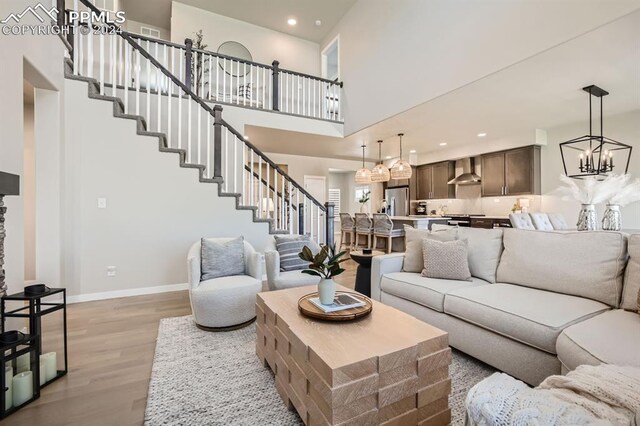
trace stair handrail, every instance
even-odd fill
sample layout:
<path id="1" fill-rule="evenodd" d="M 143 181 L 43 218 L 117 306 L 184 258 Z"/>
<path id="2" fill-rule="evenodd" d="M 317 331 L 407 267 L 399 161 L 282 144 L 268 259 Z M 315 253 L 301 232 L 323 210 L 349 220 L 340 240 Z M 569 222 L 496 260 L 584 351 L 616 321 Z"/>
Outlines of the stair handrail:
<path id="1" fill-rule="evenodd" d="M 220 124 L 225 127 L 273 168 L 279 173 L 311 201 L 318 206 L 318 208 L 324 212 L 328 211 L 326 207 L 302 187 L 260 150 L 244 138 L 242 134 L 221 118 L 222 106 L 216 105 L 212 108 L 159 62 L 139 44 L 135 42 L 128 32 L 122 30 L 120 26 L 110 22 L 102 23 L 114 30 L 146 59 L 158 69 L 197 103 L 210 114 L 214 119 L 214 124 Z M 100 10 L 88 0 L 78 0 L 83 4 L 94 12 L 100 14 Z"/>

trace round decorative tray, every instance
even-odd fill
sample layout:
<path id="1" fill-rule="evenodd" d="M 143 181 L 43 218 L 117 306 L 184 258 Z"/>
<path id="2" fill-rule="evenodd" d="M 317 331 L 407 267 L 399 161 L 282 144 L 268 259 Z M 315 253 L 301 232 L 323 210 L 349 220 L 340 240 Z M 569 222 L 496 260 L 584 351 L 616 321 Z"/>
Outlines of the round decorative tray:
<path id="1" fill-rule="evenodd" d="M 364 306 L 333 312 L 325 312 L 309 300 L 312 298 L 318 297 L 318 293 L 314 292 L 301 297 L 298 302 L 299 311 L 305 316 L 326 321 L 351 321 L 368 315 L 372 311 L 373 305 L 370 299 L 365 296 L 358 293 L 346 292 L 336 292 L 336 294 L 348 294 L 364 302 Z"/>

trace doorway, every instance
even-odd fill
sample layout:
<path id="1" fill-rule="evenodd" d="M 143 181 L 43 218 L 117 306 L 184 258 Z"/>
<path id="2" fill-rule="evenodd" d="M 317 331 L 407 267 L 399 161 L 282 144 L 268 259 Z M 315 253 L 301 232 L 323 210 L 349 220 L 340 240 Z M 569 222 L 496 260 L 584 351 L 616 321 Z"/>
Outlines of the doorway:
<path id="1" fill-rule="evenodd" d="M 35 126 L 34 122 L 35 118 L 35 88 L 26 78 L 23 82 L 23 147 L 24 151 L 23 160 L 23 178 L 22 186 L 24 205 L 23 216 L 24 214 L 24 276 L 25 284 L 29 284 L 36 280 L 36 183 L 35 167 L 36 169 L 35 150 Z"/>
<path id="2" fill-rule="evenodd" d="M 305 233 L 309 234 L 311 237 L 319 242 L 326 242 L 324 212 L 315 206 L 315 204 L 308 202 L 305 213 Z M 326 198 L 326 176 L 316 176 L 304 175 L 304 189 L 319 202 L 324 205 Z"/>
<path id="3" fill-rule="evenodd" d="M 331 80 L 335 80 L 340 78 L 340 37 L 338 34 L 323 50 L 321 54 L 322 70 L 322 77 Z"/>

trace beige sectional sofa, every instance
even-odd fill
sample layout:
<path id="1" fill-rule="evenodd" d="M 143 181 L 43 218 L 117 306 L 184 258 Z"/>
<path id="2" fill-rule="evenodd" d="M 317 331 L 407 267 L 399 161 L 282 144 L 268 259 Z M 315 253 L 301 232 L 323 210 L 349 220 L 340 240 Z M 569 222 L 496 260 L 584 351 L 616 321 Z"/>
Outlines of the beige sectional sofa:
<path id="1" fill-rule="evenodd" d="M 469 268 L 473 276 L 472 281 L 456 281 L 422 277 L 419 273 L 403 271 L 404 253 L 374 257 L 372 265 L 372 297 L 384 303 L 395 307 L 448 332 L 450 345 L 532 385 L 537 385 L 547 376 L 571 370 L 582 364 L 608 363 L 640 366 L 640 318 L 637 299 L 640 288 L 640 235 L 627 235 L 614 232 L 551 232 L 516 230 L 461 228 L 452 231 L 469 243 Z"/>

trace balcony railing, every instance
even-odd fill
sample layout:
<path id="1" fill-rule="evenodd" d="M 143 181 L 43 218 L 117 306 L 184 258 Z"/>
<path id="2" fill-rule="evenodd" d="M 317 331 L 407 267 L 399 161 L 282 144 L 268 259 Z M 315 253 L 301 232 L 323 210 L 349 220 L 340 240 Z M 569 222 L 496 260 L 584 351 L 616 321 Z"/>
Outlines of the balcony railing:
<path id="1" fill-rule="evenodd" d="M 130 33 L 125 33 L 142 46 L 164 66 L 177 76 L 203 100 L 218 103 L 283 113 L 318 119 L 342 122 L 341 94 L 343 83 L 281 68 L 277 60 L 268 65 L 193 48 L 191 39 L 185 40 L 185 45 L 178 44 Z"/>

